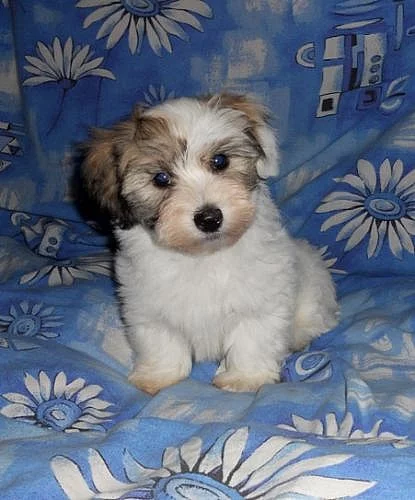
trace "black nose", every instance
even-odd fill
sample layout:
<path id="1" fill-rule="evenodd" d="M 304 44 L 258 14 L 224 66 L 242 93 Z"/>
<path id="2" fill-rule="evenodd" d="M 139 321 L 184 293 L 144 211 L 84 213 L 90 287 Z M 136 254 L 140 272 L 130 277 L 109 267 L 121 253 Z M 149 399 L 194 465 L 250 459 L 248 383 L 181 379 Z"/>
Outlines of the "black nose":
<path id="1" fill-rule="evenodd" d="M 220 227 L 223 220 L 223 216 L 222 211 L 218 208 L 210 206 L 206 206 L 194 214 L 194 221 L 197 228 L 202 231 L 208 233 L 216 232 Z"/>

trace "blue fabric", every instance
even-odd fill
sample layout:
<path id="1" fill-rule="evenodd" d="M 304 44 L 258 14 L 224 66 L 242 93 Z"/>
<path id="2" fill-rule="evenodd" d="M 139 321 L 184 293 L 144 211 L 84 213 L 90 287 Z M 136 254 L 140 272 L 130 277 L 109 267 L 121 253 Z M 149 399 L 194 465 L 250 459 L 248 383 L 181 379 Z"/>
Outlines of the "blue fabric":
<path id="1" fill-rule="evenodd" d="M 2 499 L 173 498 L 412 498 L 415 494 L 415 265 L 414 252 L 415 220 L 415 6 L 411 0 L 104 0 L 3 0 L 0 6 L 0 366 L 0 490 Z M 231 394 L 209 385 L 217 367 L 209 362 L 195 366 L 190 378 L 152 398 L 129 385 L 126 379 L 132 356 L 124 337 L 113 284 L 108 238 L 81 215 L 74 200 L 75 145 L 86 137 L 89 126 L 107 126 L 127 113 L 138 100 L 149 106 L 170 97 L 214 92 L 223 89 L 257 94 L 274 113 L 282 154 L 281 176 L 270 181 L 270 189 L 289 229 L 318 246 L 335 279 L 341 306 L 340 326 L 313 342 L 307 351 L 292 355 L 284 366 L 284 383 L 265 386 L 256 394 Z"/>

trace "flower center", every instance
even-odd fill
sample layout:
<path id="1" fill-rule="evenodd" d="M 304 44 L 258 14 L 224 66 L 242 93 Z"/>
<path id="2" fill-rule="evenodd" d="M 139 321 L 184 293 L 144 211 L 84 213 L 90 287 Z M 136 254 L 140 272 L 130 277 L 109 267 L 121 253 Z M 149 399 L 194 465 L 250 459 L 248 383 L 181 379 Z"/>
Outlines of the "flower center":
<path id="1" fill-rule="evenodd" d="M 405 203 L 398 197 L 392 193 L 377 193 L 367 197 L 365 201 L 365 207 L 369 214 L 373 216 L 374 218 L 382 220 L 395 220 L 400 218 L 405 215 L 406 211 Z"/>
<path id="2" fill-rule="evenodd" d="M 127 11 L 137 16 L 142 17 L 151 17 L 159 14 L 160 10 L 159 0 L 121 0 L 122 4 Z"/>
<path id="3" fill-rule="evenodd" d="M 8 327 L 7 332 L 12 335 L 18 335 L 22 336 L 33 337 L 40 332 L 41 324 L 41 320 L 37 316 L 29 315 L 22 315 L 14 320 Z"/>
<path id="4" fill-rule="evenodd" d="M 235 490 L 205 475 L 196 473 L 181 473 L 161 480 L 156 484 L 154 494 L 154 499 L 161 500 L 166 500 L 174 498 L 179 498 L 189 500 L 241 500 L 243 497 Z"/>
<path id="5" fill-rule="evenodd" d="M 74 402 L 63 399 L 55 399 L 53 400 L 46 401 L 38 405 L 36 413 L 36 418 L 39 423 L 43 425 L 51 428 L 57 431 L 62 431 L 70 427 L 82 415 L 82 411 Z"/>
<path id="6" fill-rule="evenodd" d="M 66 91 L 71 89 L 76 85 L 77 81 L 77 80 L 72 79 L 68 78 L 63 78 L 59 80 L 58 79 L 57 83 L 62 89 Z"/>

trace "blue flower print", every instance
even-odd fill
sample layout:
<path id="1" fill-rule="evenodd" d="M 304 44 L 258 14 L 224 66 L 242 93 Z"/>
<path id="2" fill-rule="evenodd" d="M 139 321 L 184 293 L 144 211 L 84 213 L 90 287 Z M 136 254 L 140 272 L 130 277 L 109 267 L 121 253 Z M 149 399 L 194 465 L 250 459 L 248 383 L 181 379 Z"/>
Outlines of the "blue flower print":
<path id="1" fill-rule="evenodd" d="M 30 342 L 30 339 L 37 338 L 46 340 L 58 337 L 59 333 L 55 329 L 63 324 L 61 321 L 62 317 L 54 315 L 54 307 L 46 307 L 41 303 L 30 304 L 28 301 L 23 301 L 18 304 L 11 304 L 7 315 L 0 315 L 0 347 L 11 348 L 15 350 L 23 350 L 37 347 L 36 344 Z"/>
<path id="2" fill-rule="evenodd" d="M 292 498 L 303 495 L 315 496 L 319 498 L 350 497 L 360 494 L 374 486 L 374 482 L 350 479 L 338 479 L 315 474 L 318 469 L 343 463 L 351 458 L 353 454 L 339 454 L 327 455 L 311 459 L 302 456 L 316 447 L 312 445 L 280 436 L 272 436 L 253 450 L 250 457 L 243 459 L 249 435 L 249 429 L 244 427 L 236 430 L 231 430 L 221 435 L 207 451 L 202 451 L 203 444 L 201 439 L 196 436 L 183 443 L 179 448 L 171 447 L 165 449 L 162 456 L 162 467 L 158 469 L 147 468 L 131 456 L 127 450 L 124 454 L 124 472 L 129 482 L 119 481 L 114 475 L 103 457 L 97 450 L 91 449 L 88 460 L 94 485 L 94 491 L 90 489 L 89 483 L 78 465 L 66 456 L 55 456 L 50 463 L 56 479 L 69 499 L 74 500 L 80 498 L 155 498 L 159 499 L 188 498 L 213 498 L 226 500 L 257 499 Z"/>
<path id="3" fill-rule="evenodd" d="M 109 422 L 114 413 L 107 410 L 112 404 L 97 397 L 104 389 L 98 385 L 88 385 L 83 378 L 77 378 L 68 384 L 66 375 L 62 370 L 57 374 L 53 381 L 44 371 L 40 371 L 38 378 L 26 373 L 24 377 L 25 393 L 11 392 L 2 394 L 3 399 L 8 402 L 0 411 L 3 416 L 63 432 L 94 431 L 105 431 L 104 423 Z"/>
<path id="4" fill-rule="evenodd" d="M 335 181 L 347 185 L 347 191 L 334 191 L 324 198 L 320 206 L 316 209 L 317 213 L 337 212 L 327 219 L 321 226 L 321 231 L 326 231 L 332 227 L 344 224 L 336 237 L 336 241 L 347 240 L 344 251 L 349 251 L 357 247 L 368 235 L 367 257 L 371 258 L 377 255 L 382 248 L 385 238 L 389 241 L 389 247 L 394 256 L 401 259 L 404 250 L 414 255 L 414 244 L 412 238 L 415 234 L 415 169 L 403 176 L 404 167 L 402 161 L 398 160 L 391 166 L 389 159 L 385 159 L 379 169 L 379 175 L 377 175 L 375 168 L 369 161 L 361 159 L 357 165 L 358 175 L 350 174 Z"/>
<path id="5" fill-rule="evenodd" d="M 86 18 L 83 25 L 86 29 L 92 24 L 99 21 L 103 22 L 97 34 L 96 39 L 107 37 L 106 49 L 112 49 L 120 40 L 127 31 L 128 33 L 128 43 L 131 54 L 140 53 L 144 38 L 147 37 L 150 46 L 154 53 L 160 56 L 163 48 L 171 54 L 173 49 L 170 40 L 171 35 L 188 42 L 188 35 L 183 28 L 182 24 L 188 25 L 197 30 L 202 32 L 203 28 L 195 14 L 207 18 L 212 17 L 212 10 L 205 1 L 199 0 L 81 0 L 75 5 L 80 8 L 96 8 Z"/>

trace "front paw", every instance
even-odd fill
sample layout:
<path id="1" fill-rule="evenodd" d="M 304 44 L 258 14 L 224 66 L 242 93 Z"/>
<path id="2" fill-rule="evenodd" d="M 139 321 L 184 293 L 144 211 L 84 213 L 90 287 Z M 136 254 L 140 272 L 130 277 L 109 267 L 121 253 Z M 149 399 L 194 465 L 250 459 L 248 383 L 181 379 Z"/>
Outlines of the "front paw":
<path id="1" fill-rule="evenodd" d="M 235 370 L 227 370 L 215 376 L 212 383 L 217 387 L 221 389 L 233 392 L 255 392 L 265 384 L 275 383 L 280 381 L 279 376 L 268 373 L 251 373 Z"/>
<path id="2" fill-rule="evenodd" d="M 128 378 L 129 382 L 136 386 L 139 389 L 151 395 L 155 395 L 157 393 L 161 390 L 177 383 L 184 379 L 185 377 L 172 373 L 157 373 L 149 371 L 139 370 L 135 370 L 131 372 Z"/>

